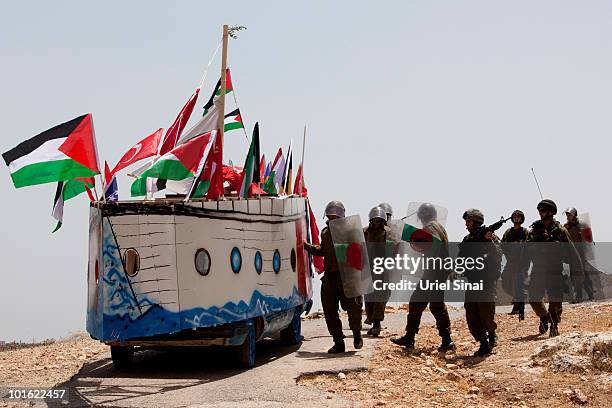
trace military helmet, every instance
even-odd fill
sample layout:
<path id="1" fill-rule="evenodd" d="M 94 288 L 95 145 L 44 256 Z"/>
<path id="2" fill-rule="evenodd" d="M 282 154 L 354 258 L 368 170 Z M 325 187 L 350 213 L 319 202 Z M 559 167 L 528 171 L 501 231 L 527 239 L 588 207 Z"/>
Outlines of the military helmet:
<path id="1" fill-rule="evenodd" d="M 570 207 L 565 210 L 565 214 L 567 214 L 569 213 L 576 217 L 577 217 L 577 209 L 573 207 Z"/>
<path id="2" fill-rule="evenodd" d="M 511 218 L 515 216 L 513 215 L 519 215 L 521 218 L 521 223 L 525 221 L 525 216 L 523 212 L 521 210 L 517 209 L 516 211 L 515 209 L 511 215 Z"/>
<path id="3" fill-rule="evenodd" d="M 538 203 L 537 208 L 538 211 L 543 210 L 548 210 L 552 211 L 554 216 L 557 212 L 557 206 L 555 202 L 550 199 L 543 199 Z"/>
<path id="4" fill-rule="evenodd" d="M 475 223 L 481 226 L 484 222 L 484 216 L 483 214 L 480 210 L 472 208 L 467 210 L 466 210 L 463 215 L 463 219 L 465 220 L 470 219 Z"/>
<path id="5" fill-rule="evenodd" d="M 341 218 L 345 216 L 345 208 L 341 201 L 333 200 L 335 201 L 330 201 L 327 205 L 325 209 L 325 215 L 329 217 L 330 215 L 334 215 Z"/>
<path id="6" fill-rule="evenodd" d="M 387 220 L 387 214 L 385 210 L 380 206 L 376 206 L 371 209 L 369 213 L 369 220 L 371 221 L 374 219 L 378 218 L 386 222 Z"/>
<path id="7" fill-rule="evenodd" d="M 386 215 L 390 218 L 393 214 L 393 210 L 392 206 L 388 203 L 387 202 L 383 202 L 379 204 L 378 207 L 380 207 L 385 211 Z"/>
<path id="8" fill-rule="evenodd" d="M 419 207 L 417 211 L 417 217 L 422 221 L 420 222 L 425 222 L 438 219 L 437 218 L 437 211 L 434 205 L 430 203 L 424 203 L 419 206 Z"/>

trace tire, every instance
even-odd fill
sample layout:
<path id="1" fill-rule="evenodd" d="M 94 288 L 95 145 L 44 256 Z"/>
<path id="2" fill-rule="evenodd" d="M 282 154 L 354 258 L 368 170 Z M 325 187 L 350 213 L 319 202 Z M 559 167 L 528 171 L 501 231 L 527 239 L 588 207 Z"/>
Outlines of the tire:
<path id="1" fill-rule="evenodd" d="M 296 307 L 294 311 L 294 315 L 292 320 L 288 327 L 280 331 L 280 337 L 283 343 L 287 345 L 297 345 L 301 343 L 301 307 Z"/>
<path id="2" fill-rule="evenodd" d="M 243 344 L 238 347 L 236 356 L 238 365 L 243 368 L 251 368 L 255 366 L 256 358 L 256 339 L 255 328 L 253 324 L 249 324 L 248 333 Z"/>
<path id="3" fill-rule="evenodd" d="M 130 346 L 111 346 L 111 355 L 114 367 L 117 369 L 121 369 L 130 367 L 133 363 L 134 351 L 134 347 Z"/>

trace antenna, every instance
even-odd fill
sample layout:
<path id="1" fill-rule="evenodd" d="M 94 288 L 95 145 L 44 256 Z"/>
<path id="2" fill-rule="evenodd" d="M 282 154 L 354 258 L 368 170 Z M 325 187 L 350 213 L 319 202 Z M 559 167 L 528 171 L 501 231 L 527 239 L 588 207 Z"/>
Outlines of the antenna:
<path id="1" fill-rule="evenodd" d="M 543 201 L 543 197 L 542 192 L 535 173 L 534 169 L 532 166 L 531 170 L 537 187 L 541 198 Z"/>

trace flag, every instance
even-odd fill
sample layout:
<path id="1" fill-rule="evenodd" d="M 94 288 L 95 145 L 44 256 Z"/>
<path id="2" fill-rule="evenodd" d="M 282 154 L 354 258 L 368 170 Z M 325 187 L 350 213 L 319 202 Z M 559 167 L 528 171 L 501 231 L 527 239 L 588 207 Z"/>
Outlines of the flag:
<path id="1" fill-rule="evenodd" d="M 131 191 L 132 196 L 141 196 L 146 194 L 146 188 L 147 178 L 157 178 L 171 180 L 182 180 L 190 177 L 194 177 L 204 153 L 205 149 L 210 149 L 210 145 L 215 141 L 216 132 L 209 132 L 193 139 L 184 144 L 178 146 L 169 152 L 163 155 L 132 184 Z"/>
<path id="2" fill-rule="evenodd" d="M 216 138 L 210 151 L 207 159 L 201 172 L 196 187 L 190 197 L 205 197 L 212 200 L 223 195 L 224 190 L 223 186 L 224 178 L 222 159 L 222 142 L 220 138 Z"/>
<path id="3" fill-rule="evenodd" d="M 107 162 L 105 160 L 105 175 L 104 196 L 106 201 L 118 201 L 119 197 L 118 196 L 118 187 L 116 177 L 114 173 L 110 171 L 109 167 Z"/>
<path id="4" fill-rule="evenodd" d="M 309 221 L 310 233 L 313 245 L 320 245 L 319 230 L 314 213 L 308 201 Z M 316 272 L 320 274 L 324 271 L 324 260 L 322 256 L 313 256 L 313 263 L 315 267 Z"/>
<path id="5" fill-rule="evenodd" d="M 5 162 L 9 168 L 13 182 L 16 188 L 33 185 L 69 180 L 81 177 L 91 177 L 99 173 L 92 114 L 86 114 L 47 130 L 21 143 L 14 148 L 2 154 Z"/>
<path id="6" fill-rule="evenodd" d="M 239 108 L 227 114 L 224 118 L 224 131 L 226 132 L 231 130 L 245 128 L 243 123 Z"/>
<path id="7" fill-rule="evenodd" d="M 219 99 L 215 97 L 213 101 L 214 93 L 211 97 L 211 102 L 210 107 L 205 115 L 201 118 L 179 138 L 177 145 L 182 144 L 193 138 L 217 129 L 220 110 L 219 105 Z"/>
<path id="8" fill-rule="evenodd" d="M 57 220 L 57 224 L 55 228 L 52 232 L 56 232 L 62 226 L 63 220 L 63 214 L 64 202 L 79 195 L 80 194 L 86 191 L 90 194 L 90 188 L 93 188 L 95 184 L 94 177 L 89 178 L 81 178 L 72 180 L 60 181 L 57 187 L 53 207 L 52 216 Z M 94 198 L 90 196 L 90 200 Z"/>
<path id="9" fill-rule="evenodd" d="M 219 79 L 216 84 L 213 92 L 206 104 L 204 105 L 204 109 L 203 116 L 206 116 L 209 111 L 213 106 L 215 104 L 215 100 L 218 95 L 219 97 L 221 93 L 220 90 L 221 79 Z M 226 68 L 226 95 L 233 90 L 233 86 L 232 82 L 229 68 Z"/>
<path id="10" fill-rule="evenodd" d="M 243 169 L 241 187 L 238 195 L 241 198 L 248 198 L 251 183 L 259 183 L 260 179 L 259 166 L 260 158 L 259 135 L 259 127 L 257 121 L 254 127 L 253 134 L 250 146 Z"/>
<path id="11" fill-rule="evenodd" d="M 302 165 L 300 164 L 298 168 L 295 180 L 295 184 L 293 190 L 293 194 L 300 196 L 306 197 L 307 195 L 307 190 L 305 185 L 304 182 L 302 171 Z"/>
<path id="12" fill-rule="evenodd" d="M 199 94 L 200 88 L 197 88 L 183 107 L 173 123 L 168 129 L 161 147 L 159 154 L 163 155 L 174 149 L 174 148 L 182 133 L 190 117 L 196 103 Z"/>
<path id="13" fill-rule="evenodd" d="M 265 155 L 264 153 L 261 157 L 259 165 L 260 182 L 263 182 L 264 180 L 265 169 L 266 163 L 265 159 Z"/>
<path id="14" fill-rule="evenodd" d="M 282 148 L 279 149 L 271 167 L 271 169 L 263 189 L 269 194 L 279 194 L 281 186 L 282 179 L 284 166 L 284 158 L 282 154 Z"/>
<path id="15" fill-rule="evenodd" d="M 409 224 L 404 224 L 401 235 L 401 240 L 404 241 L 409 242 L 412 249 L 418 252 L 424 253 L 430 251 L 437 253 L 441 246 L 442 242 L 437 236 L 433 235 L 428 231 L 424 229 L 417 228 Z"/>
<path id="16" fill-rule="evenodd" d="M 114 174 L 120 170 L 143 159 L 154 156 L 158 153 L 159 145 L 164 130 L 160 128 L 130 148 L 123 156 L 115 166 L 110 174 Z"/>
<path id="17" fill-rule="evenodd" d="M 286 168 L 284 173 L 283 184 L 284 191 L 287 195 L 291 194 L 292 180 L 292 141 L 291 141 L 288 152 L 286 164 Z"/>

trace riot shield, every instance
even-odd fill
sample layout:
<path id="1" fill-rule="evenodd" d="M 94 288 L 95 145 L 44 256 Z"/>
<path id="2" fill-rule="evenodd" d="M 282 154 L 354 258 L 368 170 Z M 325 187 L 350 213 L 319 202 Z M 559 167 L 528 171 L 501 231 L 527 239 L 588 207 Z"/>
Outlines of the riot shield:
<path id="1" fill-rule="evenodd" d="M 364 234 L 359 215 L 352 215 L 352 216 L 330 220 L 329 225 L 344 291 L 345 296 L 350 298 L 364 295 L 372 291 L 372 280 L 370 266 Z"/>
<path id="2" fill-rule="evenodd" d="M 594 248 L 593 232 L 592 231 L 590 217 L 588 213 L 579 214 L 578 218 L 580 225 L 580 227 L 584 241 L 582 245 L 582 251 L 581 251 L 584 256 L 586 261 L 595 261 Z"/>
<path id="3" fill-rule="evenodd" d="M 431 220 L 434 220 L 438 222 L 443 226 L 445 226 L 447 221 L 448 211 L 445 207 L 427 202 L 410 202 L 406 213 L 407 215 L 401 219 L 408 224 L 418 228 L 423 228 L 424 224 Z"/>

